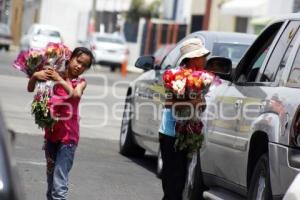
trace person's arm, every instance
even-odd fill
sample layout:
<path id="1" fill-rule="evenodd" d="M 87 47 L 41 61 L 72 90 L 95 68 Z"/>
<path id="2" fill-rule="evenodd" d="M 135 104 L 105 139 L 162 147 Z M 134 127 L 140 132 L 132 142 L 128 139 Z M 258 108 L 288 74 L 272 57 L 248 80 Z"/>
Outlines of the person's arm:
<path id="1" fill-rule="evenodd" d="M 28 92 L 32 92 L 34 91 L 36 82 L 40 80 L 41 81 L 45 81 L 49 79 L 49 77 L 46 72 L 45 70 L 40 70 L 42 71 L 34 72 L 34 73 L 30 78 L 28 82 L 27 89 Z"/>
<path id="2" fill-rule="evenodd" d="M 48 73 L 52 80 L 56 81 L 56 84 L 60 84 L 65 90 L 69 95 L 69 97 L 74 98 L 80 98 L 82 96 L 83 92 L 86 87 L 86 81 L 83 81 L 81 82 L 74 88 L 65 80 L 62 78 L 58 72 L 51 68 L 48 68 L 50 69 L 46 72 Z"/>

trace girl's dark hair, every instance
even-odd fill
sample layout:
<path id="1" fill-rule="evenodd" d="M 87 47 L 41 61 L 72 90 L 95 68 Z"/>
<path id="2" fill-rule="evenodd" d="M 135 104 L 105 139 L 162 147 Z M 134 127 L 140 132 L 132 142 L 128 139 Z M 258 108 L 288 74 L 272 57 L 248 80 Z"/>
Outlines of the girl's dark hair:
<path id="1" fill-rule="evenodd" d="M 74 49 L 71 55 L 70 60 L 76 57 L 78 57 L 83 54 L 85 54 L 89 56 L 90 58 L 90 62 L 88 66 L 87 65 L 88 70 L 94 62 L 94 56 L 93 54 L 88 48 L 84 47 L 78 47 Z"/>

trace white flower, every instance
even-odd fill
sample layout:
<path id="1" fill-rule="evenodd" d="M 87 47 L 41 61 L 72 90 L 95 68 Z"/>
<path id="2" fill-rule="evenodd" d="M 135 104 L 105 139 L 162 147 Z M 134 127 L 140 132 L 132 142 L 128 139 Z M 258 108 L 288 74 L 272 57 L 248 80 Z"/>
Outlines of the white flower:
<path id="1" fill-rule="evenodd" d="M 214 78 L 214 76 L 208 73 L 202 73 L 201 75 L 201 79 L 202 79 L 205 86 L 208 85 L 209 85 L 213 82 Z"/>
<path id="2" fill-rule="evenodd" d="M 186 82 L 186 78 L 182 79 L 184 80 L 180 80 L 172 81 L 172 89 L 177 92 L 178 92 L 179 95 L 183 95 L 185 91 Z"/>

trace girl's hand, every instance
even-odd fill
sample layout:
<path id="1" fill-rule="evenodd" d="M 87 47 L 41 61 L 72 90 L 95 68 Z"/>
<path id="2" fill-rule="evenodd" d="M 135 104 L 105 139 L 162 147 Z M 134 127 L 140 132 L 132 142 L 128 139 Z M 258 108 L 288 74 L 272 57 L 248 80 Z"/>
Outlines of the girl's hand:
<path id="1" fill-rule="evenodd" d="M 63 79 L 60 75 L 54 68 L 50 67 L 46 70 L 46 73 L 52 80 L 57 81 L 62 81 Z"/>
<path id="2" fill-rule="evenodd" d="M 42 71 L 35 72 L 33 75 L 33 77 L 37 80 L 45 81 L 50 79 L 50 77 L 46 72 L 45 70 L 40 70 Z"/>

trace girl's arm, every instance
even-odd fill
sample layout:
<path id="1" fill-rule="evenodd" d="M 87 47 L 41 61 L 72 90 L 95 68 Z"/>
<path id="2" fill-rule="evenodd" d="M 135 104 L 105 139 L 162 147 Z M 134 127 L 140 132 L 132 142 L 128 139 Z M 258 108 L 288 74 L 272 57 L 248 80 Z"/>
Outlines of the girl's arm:
<path id="1" fill-rule="evenodd" d="M 57 82 L 56 84 L 60 84 L 66 91 L 68 93 L 69 97 L 74 98 L 80 98 L 82 96 L 83 92 L 86 87 L 86 81 L 83 81 L 81 82 L 74 88 L 65 80 L 60 76 L 58 72 L 51 68 L 49 68 L 47 72 L 51 78 L 53 80 Z"/>
<path id="2" fill-rule="evenodd" d="M 45 81 L 49 79 L 49 77 L 46 72 L 45 70 L 42 70 L 38 72 L 34 72 L 34 73 L 30 78 L 28 82 L 27 89 L 28 92 L 33 92 L 35 88 L 35 85 L 38 80 L 43 81 Z"/>

